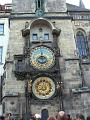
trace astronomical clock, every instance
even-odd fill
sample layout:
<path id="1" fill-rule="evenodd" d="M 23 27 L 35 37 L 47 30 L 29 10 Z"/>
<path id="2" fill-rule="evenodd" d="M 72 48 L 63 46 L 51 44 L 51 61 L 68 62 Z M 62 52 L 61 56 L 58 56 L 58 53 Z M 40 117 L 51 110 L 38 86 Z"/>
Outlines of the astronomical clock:
<path id="1" fill-rule="evenodd" d="M 32 93 L 33 95 L 36 99 L 45 100 L 52 98 L 55 94 L 56 86 L 55 81 L 49 76 L 51 76 L 47 71 L 47 73 L 46 75 L 46 71 L 50 70 L 48 69 L 52 69 L 52 68 L 55 64 L 55 57 L 54 53 L 52 49 L 43 45 L 42 46 L 38 46 L 31 49 L 30 54 L 30 64 L 32 68 L 33 66 L 34 70 L 40 71 L 38 72 L 34 75 L 38 76 L 34 78 L 34 76 L 31 77 L 34 79 L 32 83 Z M 37 75 L 36 74 L 39 74 L 39 76 Z"/>
<path id="2" fill-rule="evenodd" d="M 49 99 L 53 99 L 56 96 L 57 92 L 57 82 L 60 81 L 59 57 L 58 52 L 59 54 L 58 40 L 59 39 L 57 39 L 60 33 L 60 31 L 53 27 L 52 26 L 52 29 L 50 24 L 47 20 L 41 19 L 40 20 L 36 20 L 34 24 L 34 22 L 32 22 L 31 27 L 31 29 L 27 29 L 30 27 L 25 28 L 22 32 L 23 37 L 25 37 L 25 45 L 24 50 L 25 60 L 27 64 L 26 72 L 24 73 L 28 73 L 29 77 L 28 80 L 31 79 L 32 81 L 28 87 L 31 90 L 29 90 L 31 93 L 32 99 L 38 100 L 38 99 L 42 101 L 43 100 L 45 101 Z"/>

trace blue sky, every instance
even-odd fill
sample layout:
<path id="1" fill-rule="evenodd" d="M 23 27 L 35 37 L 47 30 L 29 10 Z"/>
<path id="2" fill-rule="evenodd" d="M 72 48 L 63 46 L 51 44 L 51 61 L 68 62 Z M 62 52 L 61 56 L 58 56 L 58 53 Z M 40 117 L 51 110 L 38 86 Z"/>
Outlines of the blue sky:
<path id="1" fill-rule="evenodd" d="M 86 8 L 90 9 L 90 0 L 82 0 Z M 74 4 L 74 5 L 78 5 L 79 4 L 79 0 L 66 0 L 68 4 L 69 3 Z M 12 0 L 0 0 L 0 4 L 11 3 Z"/>

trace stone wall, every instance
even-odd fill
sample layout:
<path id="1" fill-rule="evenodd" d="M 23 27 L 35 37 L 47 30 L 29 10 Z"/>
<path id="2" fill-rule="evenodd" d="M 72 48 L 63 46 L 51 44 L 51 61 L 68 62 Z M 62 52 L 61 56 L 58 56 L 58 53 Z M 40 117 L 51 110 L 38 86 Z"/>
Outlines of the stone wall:
<path id="1" fill-rule="evenodd" d="M 77 94 L 73 94 L 67 97 L 66 95 L 64 98 L 64 105 L 66 113 L 72 114 L 71 115 L 72 118 L 76 118 L 76 114 L 78 113 L 82 113 L 85 117 L 85 118 L 90 115 L 90 99 L 89 101 L 90 97 L 90 93 L 81 93 L 83 94 L 79 93 Z"/>
<path id="2" fill-rule="evenodd" d="M 23 0 L 22 1 L 21 3 L 21 0 L 12 0 L 13 7 L 12 8 L 12 12 L 19 13 L 19 12 L 26 13 L 24 12 L 29 13 L 34 13 L 35 11 L 35 4 L 34 0 L 25 0 L 27 1 Z"/>
<path id="3" fill-rule="evenodd" d="M 47 12 L 66 12 L 67 8 L 66 7 L 66 0 L 46 0 L 46 5 L 45 3 L 46 7 L 45 5 L 46 11 Z"/>
<path id="4" fill-rule="evenodd" d="M 86 85 L 89 87 L 90 87 L 90 63 L 88 64 L 83 64 L 82 68 L 83 68 L 84 77 Z"/>
<path id="5" fill-rule="evenodd" d="M 27 1 L 23 0 L 22 1 L 21 3 L 21 0 L 13 0 L 12 4 L 13 2 L 13 8 L 12 12 L 19 13 L 19 12 L 26 13 L 35 13 L 36 5 L 35 4 L 35 0 L 25 0 Z M 67 8 L 66 10 L 66 5 L 65 0 L 46 0 L 44 1 L 45 5 L 44 3 L 45 11 L 46 12 L 66 12 Z"/>

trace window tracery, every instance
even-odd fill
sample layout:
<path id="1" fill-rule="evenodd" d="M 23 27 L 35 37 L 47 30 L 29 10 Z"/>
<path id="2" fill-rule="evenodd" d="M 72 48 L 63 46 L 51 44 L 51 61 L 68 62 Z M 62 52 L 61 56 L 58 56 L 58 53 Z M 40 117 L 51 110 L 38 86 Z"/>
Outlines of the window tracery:
<path id="1" fill-rule="evenodd" d="M 88 47 L 86 39 L 86 37 L 82 31 L 78 31 L 76 34 L 76 46 L 78 50 L 78 53 L 80 57 L 86 57 L 88 54 L 88 50 L 87 52 Z"/>

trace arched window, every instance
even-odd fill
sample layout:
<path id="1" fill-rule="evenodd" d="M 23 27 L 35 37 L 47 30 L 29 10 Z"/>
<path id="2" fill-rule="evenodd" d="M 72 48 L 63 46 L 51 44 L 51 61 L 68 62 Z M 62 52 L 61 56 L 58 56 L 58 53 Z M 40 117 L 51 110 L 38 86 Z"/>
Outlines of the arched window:
<path id="1" fill-rule="evenodd" d="M 43 9 L 44 5 L 42 4 L 44 4 L 43 0 L 36 0 L 36 10 L 40 10 L 38 9 L 43 10 L 44 8 Z"/>
<path id="2" fill-rule="evenodd" d="M 83 33 L 84 32 L 78 31 L 76 35 L 76 46 L 78 50 L 80 58 L 81 57 L 86 57 L 87 55 L 87 45 L 86 38 Z"/>

